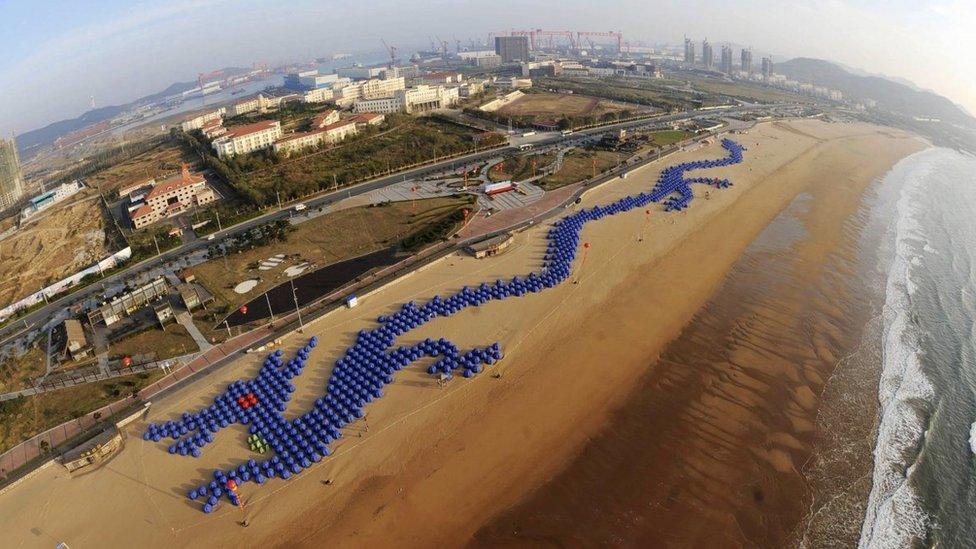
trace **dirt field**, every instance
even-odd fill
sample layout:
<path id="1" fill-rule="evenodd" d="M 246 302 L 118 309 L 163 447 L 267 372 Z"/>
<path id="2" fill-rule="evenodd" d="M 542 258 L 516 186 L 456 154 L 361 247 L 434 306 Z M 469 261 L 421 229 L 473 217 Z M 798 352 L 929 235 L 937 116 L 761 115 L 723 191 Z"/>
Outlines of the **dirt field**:
<path id="1" fill-rule="evenodd" d="M 156 361 L 178 356 L 197 351 L 199 347 L 184 327 L 178 324 L 170 324 L 163 330 L 158 327 L 143 331 L 110 345 L 110 357 L 117 357 L 130 356 L 154 353 Z"/>
<path id="2" fill-rule="evenodd" d="M 198 156 L 186 146 L 176 141 L 169 141 L 140 155 L 95 174 L 87 179 L 88 184 L 99 189 L 104 193 L 108 194 L 124 186 L 141 181 L 152 179 L 164 175 L 170 175 L 180 170 L 182 163 L 187 163 L 192 171 L 200 169 Z"/>
<path id="3" fill-rule="evenodd" d="M 213 293 L 217 301 L 214 308 L 235 307 L 258 296 L 264 291 L 287 280 L 286 268 L 309 262 L 309 270 L 339 261 L 355 257 L 396 244 L 402 238 L 469 203 L 466 199 L 438 198 L 427 200 L 419 200 L 414 203 L 404 202 L 381 207 L 358 207 L 331 213 L 297 225 L 296 230 L 288 235 L 287 241 L 237 254 L 232 254 L 225 259 L 219 258 L 193 268 L 198 280 Z M 285 255 L 285 261 L 271 269 L 261 270 L 258 263 L 279 254 Z M 259 283 L 245 294 L 237 294 L 233 289 L 239 282 L 257 278 Z"/>
<path id="4" fill-rule="evenodd" d="M 571 151 L 565 155 L 561 169 L 555 173 L 540 180 L 540 186 L 547 190 L 555 189 L 593 176 L 594 170 L 598 174 L 602 171 L 614 166 L 621 162 L 627 155 L 620 153 L 608 151 L 589 151 L 576 149 Z"/>
<path id="5" fill-rule="evenodd" d="M 548 93 L 529 93 L 498 110 L 499 114 L 514 116 L 531 116 L 536 118 L 539 123 L 545 120 L 556 121 L 563 117 L 594 116 L 598 117 L 610 112 L 618 112 L 628 109 L 623 105 L 584 95 Z"/>
<path id="6" fill-rule="evenodd" d="M 557 156 L 552 153 L 546 153 L 544 154 L 515 156 L 504 161 L 500 169 L 497 164 L 488 175 L 492 181 L 501 181 L 508 180 L 521 181 L 531 177 L 553 162 Z M 536 164 L 533 169 L 533 162 Z"/>
<path id="7" fill-rule="evenodd" d="M 38 221 L 30 223 L 0 242 L 0 307 L 5 306 L 27 295 L 93 264 L 110 253 L 106 246 L 103 219 L 103 211 L 98 196 L 86 191 L 87 196 L 76 200 L 71 204 L 43 213 Z"/>
<path id="8" fill-rule="evenodd" d="M 44 373 L 45 365 L 44 352 L 41 347 L 35 347 L 18 357 L 11 357 L 0 360 L 0 392 L 11 392 L 31 386 L 31 379 Z"/>
<path id="9" fill-rule="evenodd" d="M 25 440 L 55 426 L 125 397 L 158 379 L 162 374 L 162 370 L 156 370 L 70 388 L 45 393 L 41 395 L 17 399 L 0 403 L 0 453 Z"/>

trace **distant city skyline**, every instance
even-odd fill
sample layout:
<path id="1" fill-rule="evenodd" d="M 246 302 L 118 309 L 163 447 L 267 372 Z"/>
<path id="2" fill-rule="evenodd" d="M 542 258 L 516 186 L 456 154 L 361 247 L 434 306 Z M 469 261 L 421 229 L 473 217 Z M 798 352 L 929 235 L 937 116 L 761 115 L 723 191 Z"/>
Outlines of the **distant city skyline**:
<path id="1" fill-rule="evenodd" d="M 166 4 L 112 0 L 80 3 L 63 0 L 9 0 L 0 5 L 0 18 L 11 25 L 0 37 L 0 134 L 21 133 L 89 111 L 91 96 L 98 107 L 127 103 L 141 96 L 157 92 L 174 82 L 193 80 L 196 74 L 227 66 L 302 61 L 340 50 L 381 50 L 380 38 L 402 46 L 426 44 L 428 35 L 448 40 L 487 39 L 487 33 L 523 28 L 621 30 L 629 40 L 681 45 L 683 34 L 695 39 L 699 46 L 706 35 L 715 46 L 729 41 L 786 58 L 801 56 L 823 58 L 872 73 L 907 79 L 976 112 L 976 84 L 968 56 L 976 47 L 976 38 L 967 25 L 976 18 L 976 6 L 961 1 L 883 2 L 876 0 L 774 2 L 770 0 L 743 0 L 734 4 L 693 0 L 679 3 L 626 1 L 598 7 L 576 0 L 525 3 L 506 0 L 485 5 L 436 1 L 402 10 L 391 0 L 377 0 L 349 3 L 294 0 L 286 5 L 258 0 L 177 0 Z"/>

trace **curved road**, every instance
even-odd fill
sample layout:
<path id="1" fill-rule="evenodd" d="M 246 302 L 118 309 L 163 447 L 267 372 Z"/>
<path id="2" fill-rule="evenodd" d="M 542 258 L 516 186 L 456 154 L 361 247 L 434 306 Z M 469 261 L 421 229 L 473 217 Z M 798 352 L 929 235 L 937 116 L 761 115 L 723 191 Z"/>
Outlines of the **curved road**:
<path id="1" fill-rule="evenodd" d="M 454 166 L 483 161 L 507 153 L 517 152 L 520 145 L 546 146 L 566 142 L 572 142 L 613 130 L 651 126 L 698 117 L 711 117 L 734 114 L 753 110 L 795 106 L 790 104 L 751 105 L 711 109 L 704 112 L 690 111 L 584 129 L 565 136 L 558 132 L 541 132 L 528 138 L 517 135 L 510 137 L 510 146 L 475 153 L 404 171 L 357 184 L 339 190 L 328 192 L 303 202 L 311 209 L 326 206 L 345 198 L 364 194 L 399 182 L 450 169 Z M 104 286 L 123 283 L 128 279 L 206 248 L 212 242 L 205 239 L 194 239 L 180 246 L 131 266 L 84 288 L 55 300 L 21 318 L 15 320 L 0 329 L 0 348 L 25 333 L 42 328 L 52 317 L 65 309 L 100 295 Z M 288 218 L 292 212 L 290 207 L 268 213 L 214 233 L 214 241 L 237 235 L 267 222 Z"/>

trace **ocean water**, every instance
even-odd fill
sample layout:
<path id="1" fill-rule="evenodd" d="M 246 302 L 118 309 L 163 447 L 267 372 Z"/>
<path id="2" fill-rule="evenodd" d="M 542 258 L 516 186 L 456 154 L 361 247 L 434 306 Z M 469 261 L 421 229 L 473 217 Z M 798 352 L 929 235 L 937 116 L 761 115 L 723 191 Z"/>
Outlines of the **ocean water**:
<path id="1" fill-rule="evenodd" d="M 881 257 L 884 299 L 881 319 L 882 370 L 877 390 L 880 410 L 871 489 L 861 530 L 860 547 L 973 547 L 976 540 L 976 341 L 976 159 L 951 150 L 934 148 L 913 155 L 899 162 L 886 176 L 881 188 L 897 193 Z"/>

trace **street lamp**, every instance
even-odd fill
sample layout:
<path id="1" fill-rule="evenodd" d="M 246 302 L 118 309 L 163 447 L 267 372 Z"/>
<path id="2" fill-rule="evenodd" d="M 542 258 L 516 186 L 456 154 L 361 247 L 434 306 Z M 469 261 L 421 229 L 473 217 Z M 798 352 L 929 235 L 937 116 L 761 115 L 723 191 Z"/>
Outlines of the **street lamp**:
<path id="1" fill-rule="evenodd" d="M 304 328 L 299 306 L 297 298 L 297 293 L 294 284 L 293 280 L 289 280 L 292 289 L 293 297 L 300 326 L 300 332 L 303 332 Z"/>

